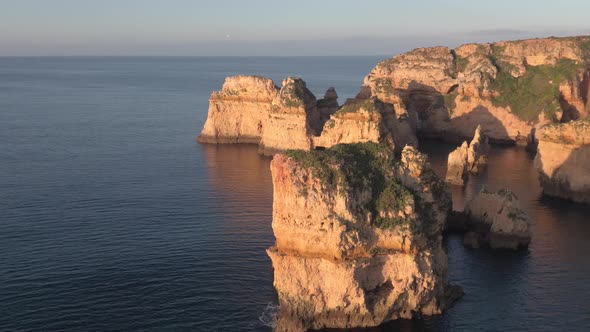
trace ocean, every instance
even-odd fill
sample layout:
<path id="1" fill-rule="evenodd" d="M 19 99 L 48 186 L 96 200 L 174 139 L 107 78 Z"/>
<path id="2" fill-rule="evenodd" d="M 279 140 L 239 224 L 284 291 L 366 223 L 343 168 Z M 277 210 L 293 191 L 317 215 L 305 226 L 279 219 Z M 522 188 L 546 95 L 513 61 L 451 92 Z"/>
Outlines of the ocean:
<path id="1" fill-rule="evenodd" d="M 278 86 L 286 76 L 301 76 L 318 98 L 331 86 L 335 87 L 341 102 L 357 93 L 364 77 L 382 57 L 0 57 L 0 331 L 270 331 L 268 321 L 277 303 L 271 263 L 264 250 L 274 243 L 271 226 L 272 192 L 268 158 L 257 155 L 255 145 L 199 145 L 195 140 L 206 118 L 210 92 L 220 89 L 226 75 L 253 74 L 271 77 Z M 485 186 L 491 190 L 506 187 L 514 190 L 532 221 L 533 238 L 529 249 L 515 253 L 465 249 L 459 236 L 451 235 L 446 239 L 451 282 L 463 286 L 466 295 L 442 316 L 413 321 L 398 321 L 370 331 L 590 330 L 590 207 L 543 197 L 533 165 L 533 156 L 519 147 L 493 147 L 487 173 L 471 178 L 466 189 L 452 188 L 455 207 Z M 439 175 L 444 175 L 446 156 L 455 146 L 427 140 L 421 144 Z"/>

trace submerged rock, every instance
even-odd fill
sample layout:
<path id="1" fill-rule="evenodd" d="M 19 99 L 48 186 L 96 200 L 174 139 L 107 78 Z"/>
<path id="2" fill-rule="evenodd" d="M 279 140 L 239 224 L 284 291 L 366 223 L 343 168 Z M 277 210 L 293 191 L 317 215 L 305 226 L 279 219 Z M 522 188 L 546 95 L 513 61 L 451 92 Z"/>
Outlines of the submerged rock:
<path id="1" fill-rule="evenodd" d="M 303 330 L 329 327 L 342 328 L 378 325 L 389 320 L 440 313 L 463 292 L 448 283 L 447 257 L 442 247 L 442 230 L 451 205 L 450 196 L 445 185 L 431 170 L 426 157 L 410 146 L 402 150 L 402 159 L 395 163 L 390 147 L 372 143 L 339 144 L 324 151 L 291 151 L 275 155 L 271 163 L 273 186 L 273 230 L 277 244 L 267 251 L 273 262 L 275 287 L 279 295 L 280 313 L 277 330 Z"/>
<path id="2" fill-rule="evenodd" d="M 535 160 L 535 164 L 543 191 L 547 195 L 566 199 L 581 203 L 590 204 L 590 122 L 581 120 L 567 123 L 550 125 L 541 129 L 538 138 L 538 150 Z"/>
<path id="3" fill-rule="evenodd" d="M 531 233 L 529 227 L 529 219 L 526 213 L 521 209 L 516 195 L 510 191 L 505 189 L 500 190 L 496 193 L 489 192 L 484 189 L 470 200 L 466 202 L 464 214 L 467 218 L 468 224 L 462 226 L 469 231 L 465 234 L 464 241 L 464 245 L 476 248 L 483 244 L 487 244 L 494 249 L 516 249 L 529 246 L 531 238 Z"/>

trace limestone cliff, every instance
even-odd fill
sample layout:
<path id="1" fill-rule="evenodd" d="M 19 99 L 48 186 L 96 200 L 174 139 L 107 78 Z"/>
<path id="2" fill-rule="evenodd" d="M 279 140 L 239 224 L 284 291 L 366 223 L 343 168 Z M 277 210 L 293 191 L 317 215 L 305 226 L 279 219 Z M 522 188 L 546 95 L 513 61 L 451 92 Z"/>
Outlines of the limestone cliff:
<path id="1" fill-rule="evenodd" d="M 254 143 L 259 145 L 259 153 L 269 155 L 288 149 L 298 149 L 307 150 L 330 147 L 340 143 L 373 142 L 388 142 L 391 148 L 398 146 L 400 150 L 407 145 L 418 146 L 414 130 L 407 119 L 407 113 L 399 112 L 391 105 L 374 98 L 360 99 L 362 98 L 349 99 L 341 108 L 338 104 L 336 91 L 332 88 L 328 89 L 323 99 L 317 100 L 302 79 L 290 77 L 284 80 L 280 89 L 269 79 L 255 76 L 236 76 L 227 78 L 222 89 L 211 96 L 208 117 L 198 141 L 204 143 Z"/>
<path id="2" fill-rule="evenodd" d="M 475 131 L 473 139 L 469 144 L 465 140 L 460 147 L 450 153 L 448 157 L 446 180 L 448 183 L 456 185 L 463 185 L 467 177 L 468 172 L 475 174 L 477 174 L 483 171 L 487 165 L 488 159 L 487 155 L 489 151 L 488 137 L 482 133 L 481 125 L 478 125 Z"/>
<path id="3" fill-rule="evenodd" d="M 289 77 L 283 81 L 282 87 L 271 103 L 271 107 L 259 147 L 259 153 L 266 155 L 272 155 L 278 151 L 289 149 L 301 149 L 308 150 L 312 148 L 311 136 L 319 134 L 320 128 L 320 115 L 317 109 L 316 100 L 315 96 L 308 90 L 304 81 L 299 78 L 295 78 Z"/>
<path id="4" fill-rule="evenodd" d="M 409 129 L 405 129 L 398 119 L 392 105 L 384 103 L 375 98 L 363 99 L 354 98 L 356 99 L 348 99 L 344 105 L 334 113 L 324 125 L 321 135 L 313 138 L 313 146 L 327 148 L 342 143 L 375 142 L 387 143 L 391 146 L 398 146 L 400 149 L 407 145 L 417 146 L 418 142 L 413 132 Z"/>
<path id="5" fill-rule="evenodd" d="M 211 143 L 259 143 L 271 108 L 271 102 L 276 96 L 279 90 L 270 79 L 256 76 L 236 76 L 226 78 L 221 90 L 212 93 L 209 104 L 208 116 L 201 134 L 198 138 L 198 142 Z"/>
<path id="6" fill-rule="evenodd" d="M 493 142 L 524 142 L 532 129 L 550 122 L 568 121 L 586 116 L 588 112 L 590 37 L 537 39 L 481 44 L 467 44 L 454 49 L 443 47 L 420 48 L 379 63 L 364 80 L 363 94 L 369 94 L 415 115 L 418 120 L 416 126 L 421 135 L 451 139 L 457 141 L 470 138 L 478 124 Z"/>
<path id="7" fill-rule="evenodd" d="M 535 164 L 544 193 L 551 196 L 559 197 L 582 203 L 590 203 L 590 122 L 581 120 L 562 124 L 552 124 L 541 129 L 538 133 L 538 150 L 535 160 Z"/>
<path id="8" fill-rule="evenodd" d="M 274 196 L 272 225 L 277 245 L 268 250 L 274 269 L 274 284 L 278 292 L 281 310 L 277 330 L 299 330 L 336 327 L 374 326 L 393 319 L 441 313 L 460 292 L 448 284 L 447 258 L 442 246 L 442 230 L 451 205 L 450 197 L 445 185 L 432 171 L 424 156 L 411 147 L 404 148 L 400 161 L 394 162 L 391 150 L 386 146 L 373 143 L 339 144 L 324 151 L 291 151 L 275 155 L 271 163 Z"/>

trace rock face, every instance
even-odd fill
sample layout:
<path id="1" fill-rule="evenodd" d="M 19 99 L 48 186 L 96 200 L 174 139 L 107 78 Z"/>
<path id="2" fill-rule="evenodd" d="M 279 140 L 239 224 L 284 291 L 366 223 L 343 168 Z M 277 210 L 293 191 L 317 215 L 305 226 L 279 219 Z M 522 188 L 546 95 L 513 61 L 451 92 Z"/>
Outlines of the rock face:
<path id="1" fill-rule="evenodd" d="M 469 138 L 479 124 L 493 142 L 526 142 L 526 138 L 532 130 L 550 122 L 563 122 L 587 116 L 589 107 L 588 101 L 589 81 L 590 37 L 538 39 L 481 44 L 467 44 L 453 50 L 445 47 L 420 48 L 379 63 L 364 80 L 363 96 L 372 95 L 412 114 L 416 114 L 418 131 L 421 135 L 459 141 Z"/>
<path id="2" fill-rule="evenodd" d="M 397 146 L 401 149 L 406 145 L 418 146 L 418 141 L 413 130 L 406 119 L 407 114 L 397 112 L 391 104 L 384 103 L 376 98 L 350 99 L 340 108 L 338 104 L 336 91 L 332 88 L 328 89 L 323 99 L 317 101 L 314 95 L 308 90 L 304 81 L 299 78 L 290 77 L 284 80 L 280 89 L 269 79 L 255 76 L 237 76 L 227 78 L 221 91 L 214 92 L 211 97 L 208 117 L 198 141 L 204 143 L 254 143 L 259 145 L 259 154 L 270 155 L 289 149 L 310 150 L 316 148 L 327 148 L 340 143 L 373 142 L 386 142 L 392 147 Z"/>
<path id="3" fill-rule="evenodd" d="M 331 115 L 335 113 L 340 107 L 337 100 L 338 96 L 335 89 L 331 86 L 326 92 L 323 99 L 319 99 L 317 102 L 317 107 L 320 114 L 320 118 L 323 124 L 330 119 Z"/>
<path id="4" fill-rule="evenodd" d="M 527 214 L 521 209 L 517 198 L 515 194 L 508 190 L 504 189 L 494 193 L 483 190 L 472 199 L 465 203 L 465 214 L 470 223 L 467 227 L 470 231 L 465 234 L 464 244 L 468 246 L 477 248 L 482 244 L 487 244 L 494 249 L 517 249 L 523 247 L 527 247 L 531 239 L 531 234 L 529 228 L 529 220 Z"/>
<path id="5" fill-rule="evenodd" d="M 389 147 L 372 143 L 339 144 L 324 151 L 291 151 L 275 155 L 271 163 L 274 195 L 273 206 L 273 229 L 277 244 L 267 251 L 273 262 L 275 284 L 281 306 L 277 330 L 300 330 L 336 327 L 376 326 L 388 320 L 441 313 L 461 291 L 448 285 L 447 258 L 443 249 L 441 232 L 451 205 L 449 194 L 443 182 L 434 175 L 424 156 L 411 147 L 404 148 L 400 162 L 395 163 Z"/>
<path id="6" fill-rule="evenodd" d="M 538 151 L 535 159 L 535 163 L 544 194 L 567 199 L 577 202 L 590 204 L 590 122 L 584 121 L 575 121 L 562 124 L 555 124 L 544 127 L 538 133 Z"/>
<path id="7" fill-rule="evenodd" d="M 269 79 L 256 76 L 235 76 L 226 78 L 221 90 L 213 93 L 210 99 L 208 117 L 198 141 L 205 143 L 254 143 L 258 144 L 262 136 L 271 108 L 271 104 L 280 89 Z"/>
<path id="8" fill-rule="evenodd" d="M 275 98 L 272 101 L 270 111 L 265 126 L 259 146 L 259 153 L 266 155 L 272 155 L 279 151 L 287 149 L 301 149 L 308 150 L 312 148 L 311 137 L 320 133 L 320 115 L 317 109 L 315 96 L 308 90 L 304 81 L 299 78 L 295 78 L 289 77 L 283 81 L 282 87 Z"/>
<path id="9" fill-rule="evenodd" d="M 487 165 L 488 161 L 488 154 L 490 149 L 487 136 L 482 133 L 481 125 L 478 125 L 475 132 L 474 137 L 469 145 L 467 157 L 467 164 L 468 170 L 472 173 L 477 174 L 483 171 Z"/>
<path id="10" fill-rule="evenodd" d="M 448 157 L 446 179 L 447 182 L 454 185 L 464 185 L 466 179 L 468 167 L 468 162 L 469 145 L 465 140 L 462 145 L 455 150 L 450 153 Z"/>
<path id="11" fill-rule="evenodd" d="M 483 171 L 487 164 L 488 159 L 487 155 L 489 151 L 489 145 L 487 136 L 482 133 L 481 126 L 478 125 L 475 132 L 474 137 L 469 145 L 465 140 L 462 145 L 448 155 L 448 163 L 446 179 L 449 183 L 456 185 L 463 185 L 465 181 L 467 173 L 469 172 L 477 174 Z"/>
<path id="12" fill-rule="evenodd" d="M 393 149 L 393 146 L 403 147 L 406 145 L 418 146 L 418 142 L 413 132 L 404 127 L 399 121 L 391 104 L 386 104 L 375 98 L 363 99 L 358 99 L 348 99 L 344 105 L 335 113 L 331 117 L 324 125 L 321 135 L 313 138 L 313 144 L 315 148 L 328 148 L 341 143 L 373 142 L 388 143 Z"/>

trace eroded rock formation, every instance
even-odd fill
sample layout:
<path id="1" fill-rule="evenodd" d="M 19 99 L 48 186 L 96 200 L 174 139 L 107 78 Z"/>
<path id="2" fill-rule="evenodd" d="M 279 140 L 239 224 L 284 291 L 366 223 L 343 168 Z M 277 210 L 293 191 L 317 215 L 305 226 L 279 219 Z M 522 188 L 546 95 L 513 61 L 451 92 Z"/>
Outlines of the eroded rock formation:
<path id="1" fill-rule="evenodd" d="M 583 117 L 588 114 L 588 107 L 590 37 L 573 37 L 569 38 L 550 38 L 480 44 L 467 44 L 453 50 L 445 47 L 420 48 L 379 63 L 364 80 L 363 96 L 371 95 L 416 115 L 418 132 L 422 135 L 459 141 L 470 137 L 479 123 L 493 142 L 526 142 L 526 138 L 532 130 L 550 122 L 563 122 Z"/>
<path id="2" fill-rule="evenodd" d="M 467 166 L 470 173 L 477 174 L 483 171 L 487 165 L 488 161 L 488 155 L 490 147 L 489 148 L 488 137 L 483 133 L 480 125 L 478 125 L 473 138 L 469 145 L 467 156 Z"/>
<path id="3" fill-rule="evenodd" d="M 487 155 L 489 151 L 488 137 L 482 133 L 481 126 L 478 125 L 473 138 L 469 145 L 465 140 L 461 146 L 450 153 L 448 157 L 446 181 L 455 185 L 463 185 L 469 172 L 477 174 L 483 171 L 487 165 L 488 159 Z"/>
<path id="4" fill-rule="evenodd" d="M 317 109 L 315 96 L 308 90 L 304 81 L 299 78 L 294 78 L 290 77 L 284 80 L 281 88 L 278 93 L 272 101 L 270 111 L 266 120 L 261 140 L 259 144 L 259 153 L 266 155 L 272 155 L 277 152 L 287 149 L 301 149 L 308 150 L 312 148 L 311 136 L 318 135 L 321 128 L 320 115 Z"/>
<path id="5" fill-rule="evenodd" d="M 577 202 L 590 204 L 590 122 L 581 120 L 562 124 L 553 124 L 540 129 L 538 136 L 538 151 L 535 159 L 535 163 L 543 190 L 546 195 L 568 199 Z"/>
<path id="6" fill-rule="evenodd" d="M 487 244 L 494 249 L 516 249 L 529 246 L 531 238 L 531 233 L 529 229 L 529 220 L 527 214 L 521 209 L 517 198 L 515 194 L 508 190 L 504 189 L 494 193 L 483 190 L 470 200 L 466 202 L 464 213 L 469 224 L 463 226 L 469 231 L 465 234 L 464 245 L 476 248 L 483 244 Z"/>
<path id="7" fill-rule="evenodd" d="M 446 181 L 451 184 L 456 185 L 463 185 L 466 179 L 468 168 L 467 160 L 468 160 L 469 145 L 465 140 L 461 146 L 456 149 L 450 153 L 448 157 L 447 166 Z"/>
<path id="8" fill-rule="evenodd" d="M 208 116 L 202 132 L 198 138 L 198 142 L 209 143 L 259 143 L 268 118 L 273 100 L 280 90 L 270 79 L 256 76 L 235 76 L 226 78 L 221 90 L 212 93 L 210 98 Z"/>
<path id="9" fill-rule="evenodd" d="M 271 163 L 274 193 L 272 225 L 277 244 L 267 251 L 273 262 L 274 272 L 274 284 L 278 292 L 281 310 L 277 330 L 299 330 L 336 327 L 376 326 L 388 320 L 441 313 L 462 291 L 448 285 L 447 258 L 442 246 L 442 230 L 451 205 L 450 197 L 445 185 L 432 171 L 425 157 L 412 147 L 404 148 L 399 161 L 395 164 L 390 147 L 372 143 L 339 144 L 324 151 L 292 151 L 275 155 Z"/>
<path id="10" fill-rule="evenodd" d="M 330 119 L 331 115 L 337 112 L 340 107 L 337 100 L 338 96 L 334 87 L 330 87 L 325 93 L 324 98 L 317 101 L 317 107 L 320 114 L 320 118 L 323 124 Z"/>
<path id="11" fill-rule="evenodd" d="M 227 78 L 221 90 L 213 93 L 211 97 L 208 117 L 198 141 L 205 143 L 252 143 L 259 144 L 259 154 L 270 155 L 288 149 L 310 150 L 316 148 L 327 148 L 340 143 L 373 142 L 387 142 L 391 147 L 398 146 L 400 150 L 407 145 L 418 146 L 418 141 L 404 114 L 396 112 L 393 106 L 375 98 L 359 99 L 349 99 L 341 108 L 338 104 L 336 91 L 332 88 L 328 89 L 323 99 L 317 100 L 307 88 L 305 82 L 299 78 L 290 77 L 284 80 L 280 89 L 269 79 L 255 76 L 236 76 Z"/>
<path id="12" fill-rule="evenodd" d="M 362 99 L 354 98 L 356 99 L 348 99 L 344 105 L 335 113 L 331 117 L 324 125 L 321 135 L 313 138 L 313 144 L 315 148 L 328 148 L 341 143 L 373 142 L 386 143 L 391 147 L 397 146 L 401 148 L 407 145 L 417 146 L 418 142 L 413 132 L 401 124 L 397 117 L 393 106 L 382 102 L 376 98 Z"/>

